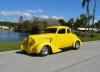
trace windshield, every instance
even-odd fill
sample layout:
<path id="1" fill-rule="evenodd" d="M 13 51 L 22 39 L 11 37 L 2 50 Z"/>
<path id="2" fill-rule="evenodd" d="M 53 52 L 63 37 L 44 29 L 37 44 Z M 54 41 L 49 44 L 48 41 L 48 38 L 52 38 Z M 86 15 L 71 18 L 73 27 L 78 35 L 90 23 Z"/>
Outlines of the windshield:
<path id="1" fill-rule="evenodd" d="M 58 28 L 47 28 L 49 29 L 45 29 L 45 33 L 56 33 L 57 29 Z"/>

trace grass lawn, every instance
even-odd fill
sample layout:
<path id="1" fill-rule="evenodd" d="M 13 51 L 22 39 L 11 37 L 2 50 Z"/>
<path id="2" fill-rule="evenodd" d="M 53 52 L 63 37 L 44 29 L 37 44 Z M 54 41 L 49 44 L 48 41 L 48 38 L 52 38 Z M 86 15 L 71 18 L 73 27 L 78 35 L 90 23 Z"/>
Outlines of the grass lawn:
<path id="1" fill-rule="evenodd" d="M 13 50 L 17 50 L 20 49 L 20 45 L 22 41 L 14 41 L 12 42 L 0 42 L 0 52 L 5 51 Z M 83 41 L 81 42 L 91 41 L 100 40 L 100 34 L 95 34 L 94 37 L 91 37 L 87 36 L 85 37 L 81 37 L 79 38 Z"/>
<path id="2" fill-rule="evenodd" d="M 79 38 L 83 41 L 81 42 L 93 41 L 100 40 L 100 34 L 98 33 L 96 33 L 96 35 L 95 33 L 93 37 L 88 36 L 82 37 Z"/>
<path id="3" fill-rule="evenodd" d="M 10 42 L 0 42 L 0 52 L 5 51 L 14 50 L 18 50 L 20 47 L 21 41 L 14 41 Z"/>

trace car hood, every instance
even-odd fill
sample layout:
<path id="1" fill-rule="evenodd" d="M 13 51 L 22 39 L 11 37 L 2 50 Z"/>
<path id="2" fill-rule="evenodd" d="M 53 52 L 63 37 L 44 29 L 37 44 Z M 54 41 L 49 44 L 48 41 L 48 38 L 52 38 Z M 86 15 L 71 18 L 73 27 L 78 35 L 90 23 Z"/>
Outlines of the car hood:
<path id="1" fill-rule="evenodd" d="M 35 38 L 51 38 L 56 36 L 56 34 L 52 33 L 44 33 L 46 34 L 41 34 L 31 35 L 28 37 Z"/>

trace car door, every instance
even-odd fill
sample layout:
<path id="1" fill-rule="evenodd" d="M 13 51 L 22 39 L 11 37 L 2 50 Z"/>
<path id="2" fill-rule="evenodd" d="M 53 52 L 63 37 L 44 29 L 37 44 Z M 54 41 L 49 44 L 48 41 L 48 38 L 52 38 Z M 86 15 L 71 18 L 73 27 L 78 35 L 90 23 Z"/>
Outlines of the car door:
<path id="1" fill-rule="evenodd" d="M 70 37 L 71 33 L 69 29 L 65 28 L 61 28 L 60 30 L 59 28 L 57 35 L 57 39 L 56 43 L 58 48 L 62 48 L 69 47 L 71 45 L 71 41 Z"/>
<path id="2" fill-rule="evenodd" d="M 68 47 L 72 46 L 73 40 L 73 36 L 71 30 L 72 29 L 67 28 L 66 33 L 67 31 L 67 36 L 66 34 L 67 39 L 65 40 L 67 44 L 66 48 L 67 47 Z"/>

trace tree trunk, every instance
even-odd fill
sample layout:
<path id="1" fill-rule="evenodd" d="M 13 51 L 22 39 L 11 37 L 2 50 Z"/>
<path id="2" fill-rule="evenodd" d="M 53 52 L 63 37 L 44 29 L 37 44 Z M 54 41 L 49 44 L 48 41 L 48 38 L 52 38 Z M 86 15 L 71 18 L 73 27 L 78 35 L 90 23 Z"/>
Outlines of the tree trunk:
<path id="1" fill-rule="evenodd" d="M 92 22 L 92 36 L 93 34 L 94 30 L 93 32 L 93 26 L 95 18 L 96 8 L 96 0 L 95 0 L 94 5 L 93 17 Z"/>
<path id="2" fill-rule="evenodd" d="M 89 18 L 90 14 L 90 1 L 88 1 L 87 4 L 87 10 L 88 22 L 88 32 L 90 36 L 90 22 Z"/>

